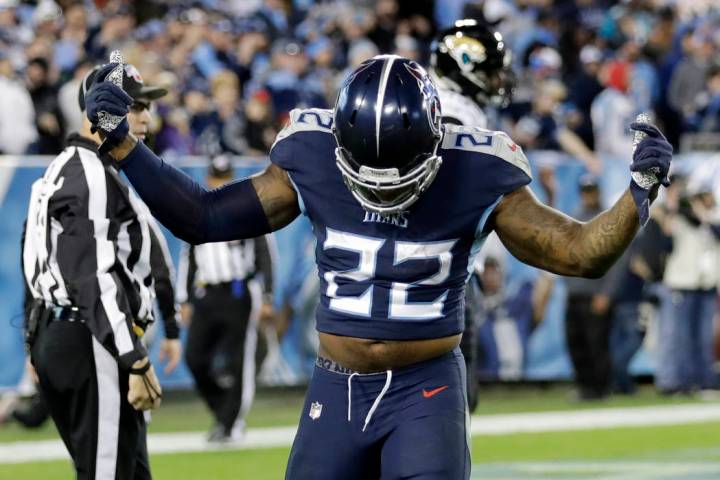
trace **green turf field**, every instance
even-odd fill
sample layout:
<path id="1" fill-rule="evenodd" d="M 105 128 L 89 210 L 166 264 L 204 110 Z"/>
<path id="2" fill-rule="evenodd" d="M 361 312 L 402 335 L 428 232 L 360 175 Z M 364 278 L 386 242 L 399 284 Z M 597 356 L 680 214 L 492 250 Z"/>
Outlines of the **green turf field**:
<path id="1" fill-rule="evenodd" d="M 474 468 L 472 479 L 638 479 L 706 480 L 720 478 L 720 421 L 686 425 L 605 429 L 585 431 L 535 433 L 474 437 L 472 447 Z M 151 461 L 155 478 L 178 480 L 211 480 L 238 479 L 273 480 L 282 478 L 289 447 L 257 450 L 230 451 L 153 455 Z M 503 388 L 486 391 L 477 414 L 553 411 L 586 408 L 686 403 L 692 400 L 659 398 L 647 389 L 634 398 L 617 398 L 605 402 L 579 405 L 568 400 L 570 394 L 566 388 L 538 389 Z M 197 400 L 184 398 L 169 399 L 154 416 L 151 432 L 206 430 L 209 425 L 209 417 Z M 294 424 L 298 418 L 302 397 L 299 391 L 287 391 L 282 394 L 261 394 L 248 421 L 251 428 Z M 0 466 L 0 479 L 47 480 L 73 478 L 69 462 L 51 461 Z M 35 432 L 22 432 L 15 427 L 7 426 L 0 429 L 0 442 L 53 438 L 54 432 L 51 427 Z"/>

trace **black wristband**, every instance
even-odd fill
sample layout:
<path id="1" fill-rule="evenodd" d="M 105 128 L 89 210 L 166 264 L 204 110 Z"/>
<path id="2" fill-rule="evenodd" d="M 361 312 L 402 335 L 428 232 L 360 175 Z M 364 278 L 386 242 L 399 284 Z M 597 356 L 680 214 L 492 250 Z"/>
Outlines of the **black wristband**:
<path id="1" fill-rule="evenodd" d="M 129 370 L 129 374 L 134 375 L 144 375 L 149 369 L 151 365 L 150 361 L 147 361 L 146 364 L 141 367 L 137 368 L 132 368 Z"/>

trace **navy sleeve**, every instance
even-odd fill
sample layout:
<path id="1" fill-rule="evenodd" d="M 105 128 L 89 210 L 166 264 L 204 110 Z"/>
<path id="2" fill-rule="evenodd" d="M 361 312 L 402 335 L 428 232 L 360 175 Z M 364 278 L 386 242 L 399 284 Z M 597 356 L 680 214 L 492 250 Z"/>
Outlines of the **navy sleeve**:
<path id="1" fill-rule="evenodd" d="M 155 217 L 177 237 L 190 243 L 195 244 L 253 238 L 269 233 L 271 229 L 255 189 L 249 179 L 234 182 L 214 190 L 208 191 L 184 173 L 163 161 L 140 141 L 136 146 L 119 165 Z"/>

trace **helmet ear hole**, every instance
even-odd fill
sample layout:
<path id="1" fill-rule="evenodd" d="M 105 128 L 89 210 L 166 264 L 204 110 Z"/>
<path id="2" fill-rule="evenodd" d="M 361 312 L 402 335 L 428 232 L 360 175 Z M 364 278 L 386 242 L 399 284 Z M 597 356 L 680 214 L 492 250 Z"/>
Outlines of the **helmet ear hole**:
<path id="1" fill-rule="evenodd" d="M 349 120 L 349 124 L 352 126 L 354 126 L 358 111 L 356 108 L 352 113 Z"/>
<path id="2" fill-rule="evenodd" d="M 402 113 L 403 121 L 403 126 L 406 130 L 410 129 L 410 120 L 408 114 L 405 112 Z"/>

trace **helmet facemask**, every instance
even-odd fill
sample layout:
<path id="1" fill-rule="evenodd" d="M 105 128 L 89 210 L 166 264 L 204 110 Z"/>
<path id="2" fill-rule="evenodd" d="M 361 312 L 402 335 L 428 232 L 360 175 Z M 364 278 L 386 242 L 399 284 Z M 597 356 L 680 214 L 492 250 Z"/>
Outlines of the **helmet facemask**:
<path id="1" fill-rule="evenodd" d="M 432 183 L 442 162 L 437 152 L 442 140 L 442 118 L 439 99 L 436 88 L 425 70 L 415 62 L 395 56 L 388 55 L 375 57 L 359 67 L 346 81 L 338 96 L 335 109 L 333 131 L 337 144 L 335 151 L 336 164 L 348 189 L 364 210 L 381 215 L 391 215 L 406 211 Z"/>
<path id="2" fill-rule="evenodd" d="M 436 153 L 442 137 L 438 136 L 435 146 L 435 150 L 431 156 L 419 160 L 402 175 L 397 168 L 377 169 L 357 164 L 348 151 L 341 147 L 335 148 L 336 163 L 350 192 L 366 211 L 385 215 L 389 215 L 405 211 L 418 200 L 420 196 L 430 185 L 434 179 L 442 162 L 441 158 Z"/>

